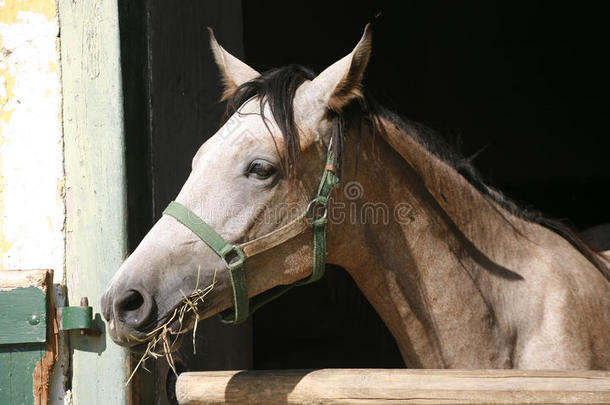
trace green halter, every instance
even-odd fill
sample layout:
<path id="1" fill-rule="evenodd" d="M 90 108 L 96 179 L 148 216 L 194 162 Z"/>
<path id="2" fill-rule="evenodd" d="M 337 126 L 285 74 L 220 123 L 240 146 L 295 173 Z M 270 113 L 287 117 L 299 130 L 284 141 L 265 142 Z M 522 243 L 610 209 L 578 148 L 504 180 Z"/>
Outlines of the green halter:
<path id="1" fill-rule="evenodd" d="M 324 275 L 326 251 L 326 228 L 328 204 L 331 192 L 335 188 L 339 186 L 339 180 L 333 161 L 333 156 L 329 146 L 326 165 L 318 188 L 317 195 L 308 205 L 304 214 L 286 225 L 270 233 L 249 242 L 234 245 L 228 242 L 211 227 L 189 209 L 173 200 L 164 211 L 163 214 L 171 216 L 188 228 L 212 249 L 219 256 L 224 260 L 228 268 L 233 290 L 234 304 L 233 311 L 228 310 L 221 314 L 224 322 L 234 324 L 239 324 L 247 320 L 249 315 L 265 304 L 285 293 L 294 286 L 304 285 L 318 280 Z M 310 226 L 313 230 L 313 269 L 310 277 L 296 282 L 290 285 L 277 286 L 250 299 L 248 297 L 245 270 L 245 262 L 247 258 L 272 248 L 300 234 Z M 321 209 L 323 214 L 318 215 Z"/>

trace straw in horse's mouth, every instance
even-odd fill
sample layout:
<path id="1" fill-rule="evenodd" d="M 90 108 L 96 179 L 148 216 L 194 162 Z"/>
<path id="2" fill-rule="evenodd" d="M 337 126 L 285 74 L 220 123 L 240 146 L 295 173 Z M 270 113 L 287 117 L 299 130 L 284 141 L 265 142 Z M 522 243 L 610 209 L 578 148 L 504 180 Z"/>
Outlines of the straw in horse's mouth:
<path id="1" fill-rule="evenodd" d="M 176 306 L 172 314 L 167 318 L 165 322 L 147 334 L 143 340 L 132 336 L 132 339 L 146 343 L 146 347 L 141 357 L 126 383 L 127 386 L 139 368 L 142 367 L 147 370 L 144 364 L 147 359 L 152 358 L 156 359 L 160 357 L 165 357 L 170 367 L 177 376 L 177 373 L 173 359 L 172 353 L 177 347 L 178 340 L 180 336 L 188 331 L 184 324 L 185 317 L 189 316 L 194 319 L 193 334 L 193 350 L 196 354 L 196 346 L 195 342 L 198 320 L 199 322 L 198 306 L 204 302 L 205 298 L 211 291 L 214 287 L 216 282 L 216 273 L 214 276 L 212 283 L 207 287 L 203 289 L 199 288 L 199 268 L 196 286 L 193 291 L 188 296 L 181 291 L 184 298 L 179 305 Z"/>

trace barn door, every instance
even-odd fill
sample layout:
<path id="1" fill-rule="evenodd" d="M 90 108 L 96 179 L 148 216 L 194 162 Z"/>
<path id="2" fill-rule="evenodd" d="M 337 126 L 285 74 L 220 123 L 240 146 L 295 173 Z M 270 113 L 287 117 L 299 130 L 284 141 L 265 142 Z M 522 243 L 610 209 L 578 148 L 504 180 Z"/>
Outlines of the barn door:
<path id="1" fill-rule="evenodd" d="M 190 171 L 192 158 L 201 144 L 217 130 L 224 106 L 218 102 L 221 92 L 217 69 L 214 64 L 208 44 L 207 26 L 214 28 L 217 37 L 228 50 L 238 57 L 243 57 L 241 1 L 214 0 L 191 2 L 162 2 L 150 0 L 127 0 L 119 2 L 125 121 L 127 179 L 129 250 L 133 251 L 145 234 L 160 217 L 165 207 L 178 193 Z M 237 327 L 222 325 L 217 317 L 203 322 L 198 326 L 197 355 L 193 354 L 190 339 L 185 339 L 182 351 L 174 356 L 179 371 L 251 368 L 251 326 L 247 324 Z M 175 377 L 163 361 L 157 361 L 154 376 L 140 372 L 139 379 L 153 379 L 158 391 L 157 399 L 148 398 L 162 404 L 168 396 L 172 397 Z"/>

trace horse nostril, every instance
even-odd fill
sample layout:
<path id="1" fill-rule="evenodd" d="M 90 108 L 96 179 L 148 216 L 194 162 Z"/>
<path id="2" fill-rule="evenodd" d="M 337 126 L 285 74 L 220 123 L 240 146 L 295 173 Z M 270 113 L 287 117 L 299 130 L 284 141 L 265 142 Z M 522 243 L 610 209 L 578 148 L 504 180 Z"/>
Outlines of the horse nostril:
<path id="1" fill-rule="evenodd" d="M 151 315 L 153 308 L 152 298 L 144 291 L 132 289 L 126 291 L 121 295 L 117 296 L 114 307 L 116 316 L 122 321 L 128 325 L 135 328 L 140 327 L 147 322 Z"/>
<path id="2" fill-rule="evenodd" d="M 138 309 L 142 306 L 144 302 L 144 298 L 142 296 L 139 292 L 134 290 L 130 290 L 126 296 L 123 299 L 120 304 L 120 308 L 124 311 L 128 312 L 130 311 L 134 311 Z"/>

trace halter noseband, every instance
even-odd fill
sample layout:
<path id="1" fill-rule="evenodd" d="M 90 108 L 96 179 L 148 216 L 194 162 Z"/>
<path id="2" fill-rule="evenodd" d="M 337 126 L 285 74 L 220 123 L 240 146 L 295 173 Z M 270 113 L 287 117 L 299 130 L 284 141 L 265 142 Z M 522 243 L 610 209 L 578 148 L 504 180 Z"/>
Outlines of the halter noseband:
<path id="1" fill-rule="evenodd" d="M 176 201 L 172 201 L 162 214 L 171 216 L 189 229 L 205 243 L 219 256 L 223 259 L 228 269 L 232 285 L 234 304 L 233 312 L 229 309 L 221 314 L 224 322 L 234 324 L 239 324 L 247 320 L 249 315 L 265 304 L 285 293 L 293 287 L 307 284 L 318 280 L 324 275 L 326 251 L 326 232 L 327 210 L 331 191 L 339 185 L 339 178 L 333 162 L 333 155 L 331 151 L 332 139 L 328 151 L 326 165 L 315 198 L 309 202 L 305 211 L 300 216 L 278 229 L 253 240 L 240 244 L 232 244 L 219 235 L 214 229 L 189 209 Z M 297 236 L 306 230 L 310 225 L 313 230 L 313 269 L 310 277 L 291 284 L 278 286 L 264 292 L 250 299 L 248 297 L 245 270 L 245 262 L 247 258 L 271 249 Z M 316 214 L 320 207 L 323 211 L 322 215 Z"/>

